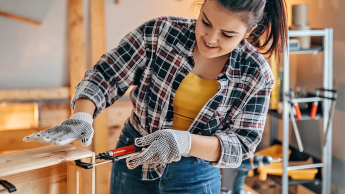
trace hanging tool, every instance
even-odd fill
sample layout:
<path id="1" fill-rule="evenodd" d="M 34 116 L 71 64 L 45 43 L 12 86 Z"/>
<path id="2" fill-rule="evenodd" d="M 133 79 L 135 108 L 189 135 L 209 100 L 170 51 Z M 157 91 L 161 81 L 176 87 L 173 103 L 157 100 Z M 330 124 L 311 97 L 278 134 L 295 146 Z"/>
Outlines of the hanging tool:
<path id="1" fill-rule="evenodd" d="M 296 112 L 297 119 L 299 114 L 300 120 L 301 118 L 301 113 L 297 103 L 296 104 L 295 102 L 291 107 L 290 105 L 290 110 L 289 110 L 292 123 L 296 138 L 300 153 L 301 151 L 302 153 L 304 149 L 302 143 L 298 128 L 297 127 L 297 126 L 294 115 L 292 110 L 293 110 L 292 106 L 295 108 Z M 294 100 L 294 95 L 293 91 L 288 92 L 290 93 L 289 98 L 290 96 L 290 102 L 293 98 Z M 298 110 L 297 112 L 296 105 L 297 104 Z"/>
<path id="2" fill-rule="evenodd" d="M 234 192 L 234 194 L 245 194 L 244 187 L 245 178 L 248 176 L 248 172 L 251 170 L 256 169 L 257 167 L 271 164 L 273 162 L 280 162 L 281 160 L 280 158 L 276 159 L 272 159 L 272 157 L 270 156 L 257 156 L 253 155 L 250 159 L 243 160 L 241 165 L 236 169 L 238 172 L 235 179 L 233 188 Z"/>
<path id="3" fill-rule="evenodd" d="M 317 111 L 318 105 L 318 101 L 314 101 L 312 105 L 311 111 L 310 114 L 311 119 L 315 119 L 315 118 Z M 319 97 L 320 89 L 317 89 L 316 92 L 316 97 Z"/>
<path id="4" fill-rule="evenodd" d="M 296 114 L 297 119 L 299 120 L 303 119 L 302 118 L 301 112 L 299 106 L 297 102 L 294 102 L 293 104 Z M 295 99 L 295 97 L 294 92 L 290 90 L 290 99 Z"/>
<path id="5" fill-rule="evenodd" d="M 1 184 L 4 188 L 5 186 L 5 189 L 0 189 L 0 193 L 8 193 L 6 192 L 11 193 L 17 191 L 16 187 L 12 184 L 5 180 L 1 180 L 0 178 L 0 186 Z"/>
<path id="6" fill-rule="evenodd" d="M 82 168 L 87 169 L 91 169 L 95 166 L 111 162 L 117 162 L 122 159 L 123 159 L 140 154 L 142 152 L 138 150 L 142 149 L 133 145 L 129 145 L 131 146 L 128 146 L 112 150 L 106 151 L 108 152 L 101 153 L 96 156 L 95 155 L 95 159 L 99 159 L 108 160 L 106 161 L 93 164 L 81 162 L 82 161 L 78 160 L 75 161 L 76 165 Z"/>

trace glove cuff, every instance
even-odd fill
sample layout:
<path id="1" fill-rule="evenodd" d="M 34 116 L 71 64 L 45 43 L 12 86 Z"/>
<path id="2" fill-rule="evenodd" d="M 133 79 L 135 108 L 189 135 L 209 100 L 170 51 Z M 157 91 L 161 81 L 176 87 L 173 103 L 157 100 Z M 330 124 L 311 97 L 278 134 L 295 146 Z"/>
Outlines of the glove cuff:
<path id="1" fill-rule="evenodd" d="M 92 116 L 88 113 L 82 112 L 78 112 L 73 114 L 72 114 L 70 118 L 71 119 L 81 120 L 86 122 L 90 124 L 91 126 L 93 122 L 93 120 Z"/>
<path id="2" fill-rule="evenodd" d="M 188 154 L 191 148 L 191 136 L 190 132 L 186 131 L 172 130 L 172 132 L 175 136 L 179 147 L 181 156 L 188 156 Z"/>

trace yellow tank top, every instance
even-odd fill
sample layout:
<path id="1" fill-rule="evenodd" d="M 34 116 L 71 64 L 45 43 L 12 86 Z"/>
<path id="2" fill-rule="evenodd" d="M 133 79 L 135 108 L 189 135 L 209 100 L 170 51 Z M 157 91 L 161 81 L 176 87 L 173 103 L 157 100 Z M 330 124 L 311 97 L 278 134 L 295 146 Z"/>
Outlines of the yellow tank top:
<path id="1" fill-rule="evenodd" d="M 196 117 L 203 107 L 217 92 L 220 83 L 214 80 L 201 78 L 191 72 L 182 80 L 182 81 L 176 92 L 173 104 L 174 113 L 173 120 L 173 124 L 172 129 L 180 130 L 184 130 L 184 131 L 188 130 L 190 126 L 193 122 Z"/>

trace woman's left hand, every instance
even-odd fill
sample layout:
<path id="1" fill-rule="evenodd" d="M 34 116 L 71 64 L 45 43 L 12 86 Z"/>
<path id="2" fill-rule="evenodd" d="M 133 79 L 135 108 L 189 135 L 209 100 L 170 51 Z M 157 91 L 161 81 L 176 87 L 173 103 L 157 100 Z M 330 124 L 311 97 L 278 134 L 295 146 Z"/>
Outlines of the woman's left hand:
<path id="1" fill-rule="evenodd" d="M 139 138 L 135 138 L 135 145 L 139 147 L 143 147 L 149 145 L 149 147 L 144 150 L 141 154 L 127 158 L 126 162 L 129 169 L 133 169 L 140 165 L 146 164 L 159 163 L 161 164 L 170 163 L 174 161 L 179 161 L 181 158 L 181 156 L 185 156 L 189 153 L 191 146 L 191 134 L 187 131 L 181 131 L 170 129 L 160 130 L 146 136 Z"/>

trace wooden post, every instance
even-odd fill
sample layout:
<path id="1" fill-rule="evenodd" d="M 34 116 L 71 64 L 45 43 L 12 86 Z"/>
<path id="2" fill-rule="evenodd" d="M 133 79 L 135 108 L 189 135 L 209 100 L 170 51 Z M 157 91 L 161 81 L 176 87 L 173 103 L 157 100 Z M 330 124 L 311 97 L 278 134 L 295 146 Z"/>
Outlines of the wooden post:
<path id="1" fill-rule="evenodd" d="M 70 94 L 72 98 L 75 90 L 75 86 L 82 80 L 86 71 L 85 42 L 84 36 L 83 17 L 83 0 L 68 0 L 68 11 L 69 33 L 69 50 L 70 58 L 69 56 L 70 68 Z"/>
<path id="2" fill-rule="evenodd" d="M 70 51 L 69 49 L 70 59 L 70 95 L 72 99 L 76 86 L 83 78 L 86 71 L 86 66 L 85 43 L 84 33 L 83 16 L 83 0 L 68 0 L 68 15 L 69 29 L 69 43 Z M 78 141 L 73 143 L 75 146 L 83 147 L 82 143 Z"/>
<path id="3" fill-rule="evenodd" d="M 106 47 L 105 42 L 105 9 L 103 0 L 90 0 L 90 12 L 91 16 L 90 18 L 91 22 L 90 26 L 91 34 L 91 61 L 92 65 L 96 64 L 99 59 L 105 52 Z M 94 126 L 95 133 L 93 141 L 94 151 L 96 154 L 104 152 L 109 149 L 109 142 L 108 144 L 109 136 L 108 114 L 108 110 L 104 110 L 94 121 Z M 96 193 L 109 193 L 110 183 L 110 165 L 102 165 L 97 167 L 96 172 Z"/>

